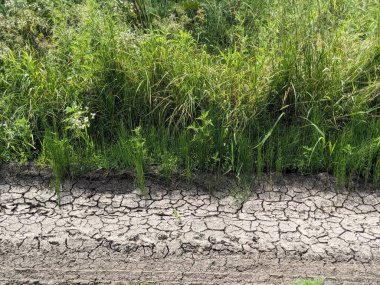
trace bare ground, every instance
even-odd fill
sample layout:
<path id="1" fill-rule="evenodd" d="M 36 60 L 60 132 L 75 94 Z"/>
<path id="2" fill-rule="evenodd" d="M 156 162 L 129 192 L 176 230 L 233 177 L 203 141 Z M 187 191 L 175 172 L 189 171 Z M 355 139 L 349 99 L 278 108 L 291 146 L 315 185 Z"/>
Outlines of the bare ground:
<path id="1" fill-rule="evenodd" d="M 258 284 L 262 285 L 291 284 L 296 278 L 324 276 L 326 280 L 325 284 L 380 284 L 380 195 L 373 189 L 361 187 L 355 191 L 336 191 L 327 175 L 307 176 L 287 175 L 271 183 L 267 177 L 265 182 L 255 185 L 244 201 L 230 194 L 237 193 L 235 183 L 225 178 L 212 179 L 191 185 L 176 181 L 164 183 L 152 178 L 147 181 L 149 195 L 143 196 L 135 186 L 132 177 L 126 174 L 107 175 L 101 172 L 64 182 L 60 202 L 49 184 L 52 177 L 47 170 L 38 171 L 33 166 L 19 167 L 8 165 L 0 169 L 0 284 L 137 284 L 132 282 L 143 281 L 149 284 Z"/>

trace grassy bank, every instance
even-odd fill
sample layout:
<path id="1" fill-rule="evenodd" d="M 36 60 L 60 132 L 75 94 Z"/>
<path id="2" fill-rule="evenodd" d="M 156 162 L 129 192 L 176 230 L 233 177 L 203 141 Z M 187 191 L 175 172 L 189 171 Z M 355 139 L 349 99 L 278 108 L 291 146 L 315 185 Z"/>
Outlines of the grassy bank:
<path id="1" fill-rule="evenodd" d="M 2 0 L 0 5 L 0 158 L 2 162 L 35 160 L 52 165 L 59 184 L 60 177 L 99 167 L 123 169 L 135 168 L 139 184 L 144 185 L 144 170 L 149 165 L 155 165 L 165 177 L 179 172 L 190 179 L 194 170 L 228 173 L 242 178 L 258 176 L 264 171 L 331 172 L 342 184 L 357 176 L 376 183 L 380 181 L 380 5 L 377 0 L 315 0 L 295 0 L 277 1 L 261 0 L 223 1 L 125 0 L 99 1 L 94 0 L 50 1 Z"/>

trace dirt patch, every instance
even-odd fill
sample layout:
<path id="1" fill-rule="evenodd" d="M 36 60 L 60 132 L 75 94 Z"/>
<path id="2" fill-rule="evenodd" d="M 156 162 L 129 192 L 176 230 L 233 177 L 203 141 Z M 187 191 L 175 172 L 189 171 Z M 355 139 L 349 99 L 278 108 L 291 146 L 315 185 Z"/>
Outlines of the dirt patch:
<path id="1" fill-rule="evenodd" d="M 108 284 L 120 282 L 126 284 L 131 281 L 143 281 L 159 284 L 290 284 L 295 278 L 324 276 L 327 284 L 380 284 L 380 197 L 378 193 L 364 189 L 355 192 L 335 191 L 325 175 L 309 177 L 287 175 L 275 183 L 264 182 L 255 186 L 244 203 L 229 195 L 229 189 L 234 186 L 225 182 L 211 193 L 203 187 L 177 182 L 163 184 L 152 179 L 147 181 L 149 195 L 142 196 L 129 175 L 109 176 L 95 175 L 64 182 L 60 202 L 49 185 L 49 174 L 36 171 L 2 168 L 0 180 L 0 284 Z"/>

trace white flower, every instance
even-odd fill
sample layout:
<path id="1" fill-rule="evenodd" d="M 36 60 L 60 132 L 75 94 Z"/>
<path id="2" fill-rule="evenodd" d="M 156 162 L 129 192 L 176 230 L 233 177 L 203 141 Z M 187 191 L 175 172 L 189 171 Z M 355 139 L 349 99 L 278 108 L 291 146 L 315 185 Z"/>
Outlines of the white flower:
<path id="1" fill-rule="evenodd" d="M 90 120 L 95 118 L 95 113 L 91 113 L 89 112 L 89 108 L 87 107 L 82 108 L 81 106 L 75 103 L 71 106 L 65 109 L 66 119 L 64 119 L 64 123 L 66 124 L 65 129 L 68 130 L 72 131 L 77 137 L 79 137 L 83 134 L 83 130 L 85 130 L 90 127 Z"/>

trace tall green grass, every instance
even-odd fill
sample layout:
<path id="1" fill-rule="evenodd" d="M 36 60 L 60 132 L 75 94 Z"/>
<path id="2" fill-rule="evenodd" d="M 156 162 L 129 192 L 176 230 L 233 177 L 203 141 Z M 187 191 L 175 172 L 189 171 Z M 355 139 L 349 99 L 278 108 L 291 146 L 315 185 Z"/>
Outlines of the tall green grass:
<path id="1" fill-rule="evenodd" d="M 164 177 L 182 173 L 191 181 L 193 171 L 208 171 L 248 178 L 259 177 L 262 172 L 280 172 L 295 171 L 306 173 L 325 171 L 337 175 L 340 185 L 359 177 L 369 182 L 380 182 L 380 122 L 379 118 L 380 72 L 380 6 L 377 0 L 345 1 L 336 0 L 322 1 L 295 0 L 193 1 L 98 1 L 94 0 L 60 1 L 39 0 L 34 2 L 9 0 L 0 5 L 0 25 L 7 28 L 0 29 L 0 160 L 5 161 L 25 161 L 34 159 L 51 164 L 57 178 L 99 167 L 123 169 L 132 168 L 136 170 L 138 186 L 144 190 L 144 174 L 149 166 L 156 166 Z"/>

